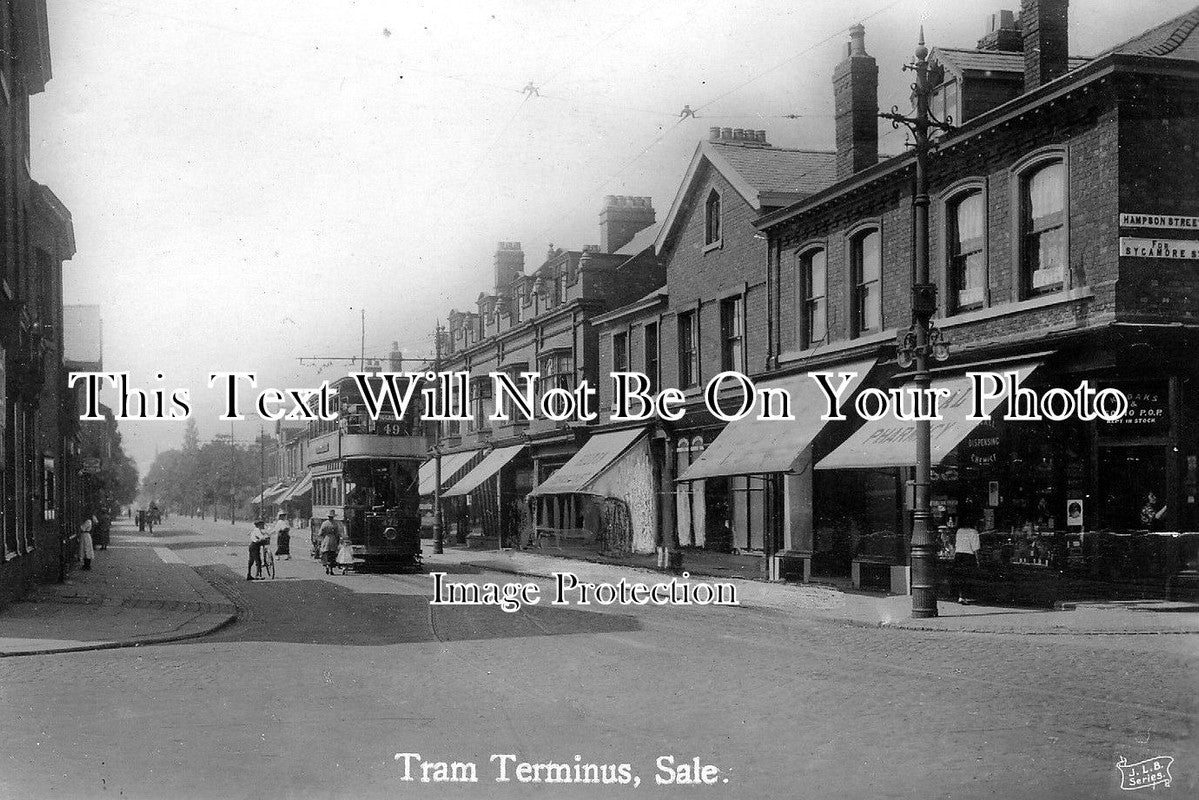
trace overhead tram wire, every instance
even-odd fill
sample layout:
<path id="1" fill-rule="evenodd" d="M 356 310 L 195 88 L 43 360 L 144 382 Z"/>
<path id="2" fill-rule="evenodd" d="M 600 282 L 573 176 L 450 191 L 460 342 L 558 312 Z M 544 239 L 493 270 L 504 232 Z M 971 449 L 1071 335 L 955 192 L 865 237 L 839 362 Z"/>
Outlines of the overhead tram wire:
<path id="1" fill-rule="evenodd" d="M 826 37 L 804 48 L 783 60 L 754 75 L 741 83 L 724 92 L 695 109 L 696 113 L 733 94 L 777 69 L 790 63 L 800 57 L 829 42 L 834 40 L 846 32 L 850 26 L 843 26 Z M 859 24 L 883 13 L 900 4 L 901 0 L 892 0 L 892 1 L 858 20 Z"/>
<path id="2" fill-rule="evenodd" d="M 551 228 L 586 202 L 601 189 L 633 166 L 686 119 L 738 118 L 729 116 L 711 117 L 698 113 L 720 100 L 733 94 L 767 74 L 785 65 L 844 34 L 851 26 L 847 25 L 838 29 L 822 39 L 806 47 L 789 57 L 754 75 L 745 81 L 693 109 L 688 105 L 684 108 L 691 113 L 680 114 L 674 125 L 666 129 L 632 159 L 606 178 L 575 204 L 568 208 L 545 227 Z M 903 0 L 894 0 L 859 19 L 859 23 L 875 17 L 898 5 Z M 781 115 L 780 118 L 828 117 L 832 115 L 822 114 L 800 115 Z M 758 118 L 774 118 L 758 115 Z"/>

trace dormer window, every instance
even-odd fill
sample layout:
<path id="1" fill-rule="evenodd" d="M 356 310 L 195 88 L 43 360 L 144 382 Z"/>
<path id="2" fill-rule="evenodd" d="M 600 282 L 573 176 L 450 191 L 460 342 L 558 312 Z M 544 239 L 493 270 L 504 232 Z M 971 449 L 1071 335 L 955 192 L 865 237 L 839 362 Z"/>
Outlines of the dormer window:
<path id="1" fill-rule="evenodd" d="M 721 195 L 716 189 L 712 189 L 709 194 L 705 206 L 705 246 L 715 246 L 721 244 Z"/>

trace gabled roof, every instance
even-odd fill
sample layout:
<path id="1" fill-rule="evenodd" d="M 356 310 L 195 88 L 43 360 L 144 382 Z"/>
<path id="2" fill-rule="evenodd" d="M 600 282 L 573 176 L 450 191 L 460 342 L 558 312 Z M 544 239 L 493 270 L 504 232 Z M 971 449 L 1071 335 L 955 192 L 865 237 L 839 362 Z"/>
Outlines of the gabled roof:
<path id="1" fill-rule="evenodd" d="M 834 152 L 781 148 L 710 141 L 701 141 L 698 145 L 666 217 L 658 230 L 655 245 L 657 254 L 661 254 L 666 241 L 678 223 L 678 217 L 695 185 L 702 166 L 706 163 L 721 174 L 754 211 L 761 212 L 766 207 L 784 206 L 796 202 L 829 186 L 836 181 L 836 156 Z"/>
<path id="2" fill-rule="evenodd" d="M 960 76 L 966 72 L 1012 73 L 1022 75 L 1025 67 L 1023 52 L 1014 52 L 937 47 L 932 50 L 932 58 L 952 72 Z M 1091 59 L 1073 56 L 1068 58 L 1068 69 L 1073 70 L 1086 63 Z"/>
<path id="3" fill-rule="evenodd" d="M 1177 17 L 1161 24 L 1107 51 L 1103 55 L 1110 53 L 1153 56 L 1194 60 L 1199 60 L 1199 36 L 1195 33 L 1199 26 L 1199 6 Z"/>

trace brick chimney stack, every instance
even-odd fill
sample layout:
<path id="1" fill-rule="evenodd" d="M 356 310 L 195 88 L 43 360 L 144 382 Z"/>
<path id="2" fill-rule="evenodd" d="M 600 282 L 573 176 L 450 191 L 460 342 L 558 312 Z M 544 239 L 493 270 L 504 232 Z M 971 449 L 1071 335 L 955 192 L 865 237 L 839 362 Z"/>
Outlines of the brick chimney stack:
<path id="1" fill-rule="evenodd" d="M 1010 10 L 1003 10 L 987 15 L 984 24 L 984 35 L 978 42 L 977 46 L 978 50 L 1019 53 L 1023 51 L 1023 40 L 1015 14 Z"/>
<path id="2" fill-rule="evenodd" d="M 1025 67 L 1025 92 L 1030 91 L 1068 72 L 1068 0 L 1022 0 L 1020 26 L 1022 30 Z"/>
<path id="3" fill-rule="evenodd" d="M 505 294 L 510 291 L 511 283 L 517 275 L 523 274 L 524 266 L 524 255 L 520 242 L 499 242 L 497 248 L 494 259 L 495 269 L 495 293 L 500 294 Z"/>
<path id="4" fill-rule="evenodd" d="M 850 41 L 847 46 L 846 58 L 836 66 L 833 77 L 835 109 L 837 179 L 844 179 L 863 169 L 875 165 L 878 160 L 878 69 L 875 59 L 865 51 L 865 28 L 859 24 L 850 28 Z"/>
<path id="5" fill-rule="evenodd" d="M 600 213 L 600 228 L 601 242 L 600 247 L 604 253 L 614 253 L 633 239 L 636 234 L 656 222 L 656 216 L 651 197 L 627 196 L 614 196 L 610 195 L 605 197 L 604 205 Z"/>

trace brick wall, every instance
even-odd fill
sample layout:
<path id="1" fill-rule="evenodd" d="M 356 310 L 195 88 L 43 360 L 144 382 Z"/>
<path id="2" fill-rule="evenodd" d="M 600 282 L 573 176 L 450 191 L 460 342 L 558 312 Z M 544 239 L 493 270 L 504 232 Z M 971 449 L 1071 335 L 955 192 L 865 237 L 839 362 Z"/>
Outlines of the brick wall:
<path id="1" fill-rule="evenodd" d="M 955 346 L 967 347 L 1043 332 L 1108 324 L 1116 311 L 1116 282 L 1130 290 L 1128 259 L 1118 259 L 1118 213 L 1130 209 L 1129 173 L 1158 175 L 1170 170 L 1173 190 L 1160 193 L 1183 197 L 1195 181 L 1193 146 L 1198 132 L 1194 118 L 1180 114 L 1163 126 L 1159 103 L 1139 125 L 1127 121 L 1110 88 L 1062 100 L 1006 126 L 934 154 L 930 167 L 930 273 L 941 288 L 942 317 L 946 306 L 946 198 L 970 181 L 985 192 L 987 215 L 986 232 L 988 311 L 947 320 Z M 842 196 L 770 230 L 779 247 L 780 342 L 784 352 L 798 345 L 796 249 L 812 242 L 827 244 L 829 325 L 833 343 L 849 339 L 849 262 L 846 235 L 865 220 L 880 220 L 883 240 L 883 328 L 891 329 L 908 325 L 913 252 L 911 197 L 913 175 L 910 170 L 895 173 L 858 192 Z M 1056 150 L 1066 157 L 1069 283 L 1058 304 L 1023 301 L 1017 290 L 1018 250 L 1017 227 L 1019 171 L 1030 157 Z M 1180 277 L 1168 285 L 1142 267 L 1143 279 L 1171 289 L 1196 286 L 1188 297 L 1199 300 L 1199 285 Z M 1178 300 L 1157 291 L 1158 301 L 1178 307 Z M 976 323 L 956 324 L 973 316 L 983 318 Z M 1127 161 L 1133 152 L 1139 163 L 1132 169 Z M 1014 303 L 1012 314 L 1004 314 L 1001 306 Z M 1157 205 L 1139 211 L 1171 210 Z M 1181 171 L 1166 165 L 1173 163 L 1185 164 Z M 1066 300 L 1088 291 L 1091 296 Z"/>
<path id="2" fill-rule="evenodd" d="M 1199 211 L 1196 189 L 1199 184 L 1199 95 L 1196 83 L 1164 79 L 1129 78 L 1120 83 L 1119 211 L 1126 213 L 1149 213 L 1197 216 Z M 1115 291 L 1118 316 L 1123 320 L 1155 322 L 1199 322 L 1199 269 L 1194 261 L 1132 257 L 1120 257 L 1120 278 Z M 1127 228 L 1120 231 L 1124 236 L 1199 241 L 1199 231 Z"/>
<path id="3" fill-rule="evenodd" d="M 721 338 L 720 299 L 738 294 L 745 294 L 745 330 L 746 370 L 752 373 L 764 369 L 767 351 L 766 240 L 757 237 L 752 224 L 758 214 L 718 172 L 705 163 L 695 177 L 695 187 L 679 214 L 676 231 L 663 254 L 667 260 L 666 273 L 670 293 L 669 316 L 662 325 L 661 336 L 663 385 L 679 386 L 676 316 L 679 312 L 697 309 L 699 314 L 700 386 L 721 370 Z M 705 249 L 704 204 L 713 186 L 722 194 L 721 247 Z"/>

